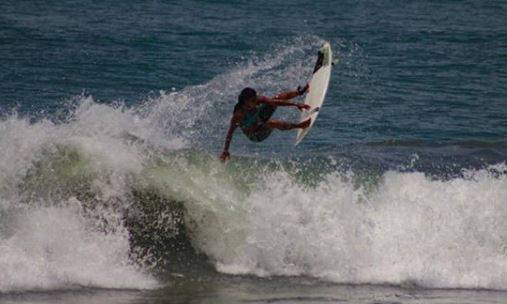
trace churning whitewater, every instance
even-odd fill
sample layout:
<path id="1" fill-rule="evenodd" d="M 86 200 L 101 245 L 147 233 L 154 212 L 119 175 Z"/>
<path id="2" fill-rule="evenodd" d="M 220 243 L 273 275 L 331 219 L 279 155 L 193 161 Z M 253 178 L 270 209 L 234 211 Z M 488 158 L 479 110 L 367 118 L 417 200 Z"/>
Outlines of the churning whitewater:
<path id="1" fill-rule="evenodd" d="M 256 58 L 204 84 L 172 92 L 163 92 L 138 106 L 108 105 L 96 101 L 90 96 L 78 96 L 67 103 L 65 117 L 47 117 L 34 121 L 16 114 L 3 115 L 0 124 L 0 292 L 83 288 L 88 287 L 150 289 L 160 285 L 159 274 L 176 270 L 184 274 L 187 265 L 212 265 L 218 272 L 264 276 L 306 276 L 342 283 L 414 284 L 425 287 L 506 289 L 507 280 L 507 167 L 505 163 L 462 169 L 451 175 L 407 169 L 355 168 L 352 155 L 319 155 L 305 162 L 279 157 L 267 158 L 254 155 L 238 157 L 226 167 L 217 160 L 216 154 L 235 94 L 244 86 L 254 82 L 264 91 L 276 91 L 293 86 L 304 78 L 313 63 L 302 60 L 322 41 L 311 37 L 271 56 Z"/>

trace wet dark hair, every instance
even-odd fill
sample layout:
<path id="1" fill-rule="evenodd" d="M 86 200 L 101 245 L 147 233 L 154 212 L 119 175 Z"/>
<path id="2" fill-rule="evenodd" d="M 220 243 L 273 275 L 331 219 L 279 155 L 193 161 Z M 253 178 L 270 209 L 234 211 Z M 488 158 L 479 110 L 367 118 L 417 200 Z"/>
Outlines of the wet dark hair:
<path id="1" fill-rule="evenodd" d="M 239 110 L 237 109 L 243 108 L 244 104 L 249 100 L 256 97 L 257 96 L 257 92 L 252 88 L 248 87 L 245 87 L 241 92 L 238 97 L 238 101 L 234 109 L 234 111 Z"/>

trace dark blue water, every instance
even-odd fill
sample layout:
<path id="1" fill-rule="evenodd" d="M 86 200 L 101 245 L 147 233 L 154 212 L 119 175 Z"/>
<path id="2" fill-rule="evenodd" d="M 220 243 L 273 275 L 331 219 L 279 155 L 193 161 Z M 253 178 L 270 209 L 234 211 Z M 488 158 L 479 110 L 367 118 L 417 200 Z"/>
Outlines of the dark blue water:
<path id="1" fill-rule="evenodd" d="M 445 141 L 504 141 L 507 130 L 506 96 L 507 92 L 507 23 L 505 19 L 506 5 L 504 1 L 454 1 L 410 2 L 388 1 L 299 2 L 285 3 L 242 1 L 233 5 L 226 2 L 208 1 L 190 1 L 179 3 L 169 1 L 125 2 L 105 5 L 100 3 L 83 1 L 15 2 L 5 1 L 1 3 L 0 36 L 0 57 L 2 61 L 0 92 L 3 113 L 17 106 L 24 115 L 34 115 L 42 111 L 55 112 L 62 106 L 62 102 L 85 92 L 104 104 L 122 100 L 132 106 L 161 90 L 179 89 L 204 83 L 255 56 L 278 51 L 294 44 L 295 39 L 314 37 L 330 41 L 341 62 L 334 70 L 328 100 L 315 130 L 306 143 L 313 146 L 339 144 L 345 141 L 378 141 L 391 140 L 440 142 Z M 223 106 L 232 107 L 234 101 L 231 97 Z"/>
<path id="2" fill-rule="evenodd" d="M 277 286 L 310 286 L 324 290 L 317 300 L 344 298 L 330 291 L 325 282 L 355 284 L 386 284 L 430 288 L 507 289 L 506 233 L 507 199 L 507 1 L 489 1 L 221 1 L 6 1 L 0 2 L 0 247 L 0 292 L 92 288 L 149 289 L 165 286 L 161 298 L 180 293 L 191 300 L 200 280 L 225 282 L 206 288 L 206 298 L 225 290 L 231 282 L 261 290 L 267 286 L 275 300 Z M 334 66 L 326 102 L 312 130 L 301 144 L 294 148 L 294 132 L 277 132 L 258 145 L 237 132 L 231 147 L 232 161 L 226 166 L 217 161 L 237 95 L 247 85 L 269 96 L 308 82 L 318 48 L 328 40 L 339 62 Z M 300 115 L 293 109 L 278 109 L 276 117 L 296 121 Z M 264 276 L 289 276 L 289 281 L 255 281 Z M 374 302 L 377 289 L 367 290 L 367 298 Z M 461 295 L 445 295 L 450 302 L 460 302 Z M 293 299 L 311 302 L 296 292 Z"/>

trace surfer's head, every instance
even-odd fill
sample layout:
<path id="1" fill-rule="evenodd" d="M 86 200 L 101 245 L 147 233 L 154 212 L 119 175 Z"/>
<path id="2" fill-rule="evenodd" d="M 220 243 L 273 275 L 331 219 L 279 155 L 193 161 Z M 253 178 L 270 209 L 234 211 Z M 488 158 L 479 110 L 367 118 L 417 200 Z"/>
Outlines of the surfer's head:
<path id="1" fill-rule="evenodd" d="M 241 108 L 247 110 L 249 110 L 255 107 L 255 102 L 257 97 L 257 93 L 256 92 L 253 88 L 247 87 L 241 91 L 241 92 L 238 97 L 238 102 L 236 106 L 236 108 Z"/>

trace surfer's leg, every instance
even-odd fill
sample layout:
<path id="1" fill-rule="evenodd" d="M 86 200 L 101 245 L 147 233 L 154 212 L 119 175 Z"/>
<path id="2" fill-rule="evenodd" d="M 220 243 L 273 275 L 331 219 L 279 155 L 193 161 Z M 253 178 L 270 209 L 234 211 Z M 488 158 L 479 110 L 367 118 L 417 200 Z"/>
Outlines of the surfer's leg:
<path id="1" fill-rule="evenodd" d="M 308 119 L 302 122 L 298 123 L 293 123 L 281 120 L 280 120 L 271 119 L 266 122 L 266 126 L 272 129 L 285 130 L 289 130 L 299 128 L 303 129 L 308 127 L 310 125 L 311 119 Z"/>

